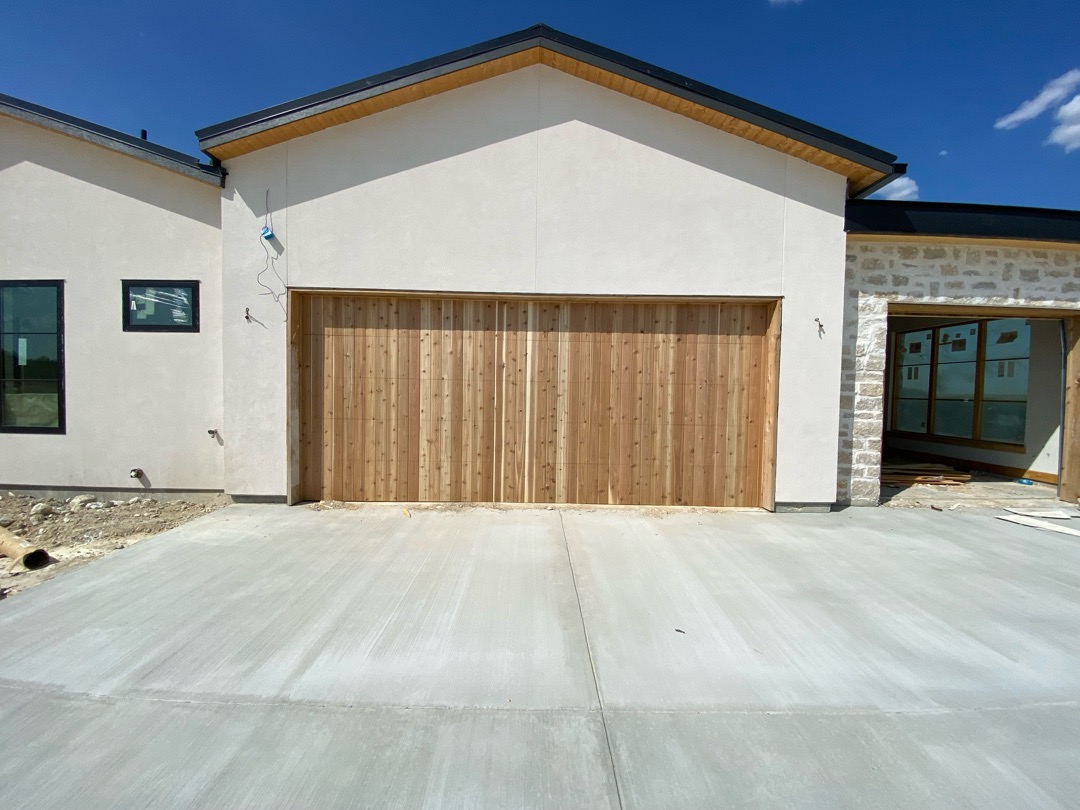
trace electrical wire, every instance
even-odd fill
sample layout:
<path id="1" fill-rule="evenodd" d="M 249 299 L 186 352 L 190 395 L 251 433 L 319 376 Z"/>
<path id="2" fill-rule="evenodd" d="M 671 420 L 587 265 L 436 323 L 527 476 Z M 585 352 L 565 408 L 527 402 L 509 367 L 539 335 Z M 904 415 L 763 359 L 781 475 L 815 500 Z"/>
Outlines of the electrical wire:
<path id="1" fill-rule="evenodd" d="M 265 238 L 260 234 L 259 239 L 265 254 L 265 261 L 263 269 L 256 276 L 257 283 L 267 291 L 258 294 L 262 296 L 270 295 L 274 302 L 282 309 L 286 323 L 288 318 L 287 306 L 281 300 L 287 293 L 287 285 L 278 272 L 276 264 L 278 257 L 272 253 L 270 246 L 268 245 L 269 239 Z M 272 213 L 269 206 L 270 196 L 270 189 L 268 188 L 265 194 L 265 204 L 264 227 L 268 228 L 271 234 L 274 233 Z M 262 277 L 271 270 L 281 285 L 282 291 L 278 292 L 262 281 Z"/>

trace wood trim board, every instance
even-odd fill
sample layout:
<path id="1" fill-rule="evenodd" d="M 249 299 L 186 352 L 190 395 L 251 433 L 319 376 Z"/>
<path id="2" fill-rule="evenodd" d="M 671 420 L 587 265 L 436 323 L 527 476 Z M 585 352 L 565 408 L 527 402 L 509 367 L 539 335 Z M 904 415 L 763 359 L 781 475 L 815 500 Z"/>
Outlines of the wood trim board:
<path id="1" fill-rule="evenodd" d="M 1065 402 L 1062 431 L 1062 454 L 1059 497 L 1063 500 L 1075 503 L 1080 500 L 1080 316 L 1065 319 L 1066 358 L 1065 363 Z"/>
<path id="2" fill-rule="evenodd" d="M 1022 317 L 1036 319 L 1055 320 L 1077 316 L 1078 309 L 1055 306 L 1042 307 L 1026 305 L 973 305 L 942 303 L 928 303 L 901 301 L 889 301 L 888 306 L 888 316 L 925 316 L 929 317 L 990 319 Z"/>
<path id="3" fill-rule="evenodd" d="M 1012 249 L 1017 250 L 1026 249 L 1072 251 L 1080 250 L 1080 242 L 1065 242 L 1045 240 L 1018 239 L 1002 237 L 958 236 L 947 236 L 931 234 L 846 233 L 847 243 L 886 243 L 895 244 L 908 243 L 924 245 L 941 245 Z"/>

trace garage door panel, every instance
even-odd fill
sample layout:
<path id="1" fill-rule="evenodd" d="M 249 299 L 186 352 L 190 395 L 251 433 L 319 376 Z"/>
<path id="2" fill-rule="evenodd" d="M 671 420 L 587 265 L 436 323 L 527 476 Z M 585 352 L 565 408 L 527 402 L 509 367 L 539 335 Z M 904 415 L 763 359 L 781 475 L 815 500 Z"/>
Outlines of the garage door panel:
<path id="1" fill-rule="evenodd" d="M 309 295 L 301 298 L 301 486 L 304 497 L 352 500 L 411 500 L 758 505 L 764 495 L 763 474 L 768 463 L 763 402 L 769 400 L 769 305 L 525 300 L 381 298 L 340 295 Z"/>

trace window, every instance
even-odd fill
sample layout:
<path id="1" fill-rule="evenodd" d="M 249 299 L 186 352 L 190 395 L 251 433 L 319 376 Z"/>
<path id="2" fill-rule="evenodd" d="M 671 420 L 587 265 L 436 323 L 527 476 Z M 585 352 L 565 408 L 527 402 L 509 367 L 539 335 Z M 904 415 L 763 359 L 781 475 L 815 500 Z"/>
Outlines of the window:
<path id="1" fill-rule="evenodd" d="M 123 294 L 123 331 L 192 332 L 199 332 L 199 283 L 195 281 L 144 281 L 126 280 L 122 282 Z"/>
<path id="2" fill-rule="evenodd" d="M 63 354 L 63 289 L 61 281 L 1 281 L 0 286 L 0 432 L 64 433 L 65 428 Z"/>
<path id="3" fill-rule="evenodd" d="M 893 431 L 925 435 L 936 439 L 989 446 L 1006 445 L 1022 447 L 1025 439 L 1026 409 L 1030 355 L 1030 327 L 1025 319 L 1001 319 L 972 322 L 898 333 L 894 341 L 894 372 L 893 403 L 890 426 Z"/>

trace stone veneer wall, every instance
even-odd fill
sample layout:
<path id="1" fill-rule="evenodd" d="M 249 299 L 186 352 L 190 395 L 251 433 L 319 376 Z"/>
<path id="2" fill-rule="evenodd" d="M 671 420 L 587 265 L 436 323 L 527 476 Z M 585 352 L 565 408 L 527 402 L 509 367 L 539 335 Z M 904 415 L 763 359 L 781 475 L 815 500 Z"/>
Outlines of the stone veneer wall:
<path id="1" fill-rule="evenodd" d="M 886 355 L 888 304 L 894 302 L 965 305 L 1080 308 L 1080 247 L 1059 250 L 1003 247 L 973 240 L 967 244 L 936 244 L 931 241 L 866 241 L 849 239 L 846 263 L 846 290 L 839 439 L 837 503 L 875 506 L 879 501 L 884 402 L 884 376 Z"/>

